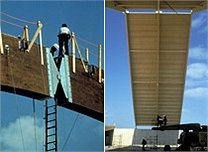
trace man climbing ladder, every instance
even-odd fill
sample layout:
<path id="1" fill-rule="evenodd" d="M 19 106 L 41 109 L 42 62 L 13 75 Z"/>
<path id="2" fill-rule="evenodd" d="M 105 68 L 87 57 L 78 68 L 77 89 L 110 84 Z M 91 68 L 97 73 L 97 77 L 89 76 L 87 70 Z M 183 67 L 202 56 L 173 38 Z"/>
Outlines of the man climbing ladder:
<path id="1" fill-rule="evenodd" d="M 61 26 L 58 37 L 59 39 L 59 46 L 60 48 L 59 53 L 59 57 L 63 56 L 63 45 L 65 48 L 65 54 L 68 55 L 69 55 L 68 44 L 68 42 L 71 37 L 71 33 L 68 27 L 67 28 L 67 24 L 62 24 L 62 28 Z"/>

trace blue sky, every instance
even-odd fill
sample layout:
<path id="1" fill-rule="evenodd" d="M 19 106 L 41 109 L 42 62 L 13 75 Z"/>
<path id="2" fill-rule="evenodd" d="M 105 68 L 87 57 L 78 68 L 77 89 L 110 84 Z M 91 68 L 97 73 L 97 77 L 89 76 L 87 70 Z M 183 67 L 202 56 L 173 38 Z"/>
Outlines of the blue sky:
<path id="1" fill-rule="evenodd" d="M 106 66 L 105 70 L 106 74 L 106 93 L 105 91 L 106 97 L 105 96 L 106 105 L 106 124 L 116 124 L 117 127 L 135 127 L 133 109 L 133 105 L 131 89 L 130 82 L 130 75 L 127 44 L 126 35 L 125 14 L 121 12 L 107 8 L 106 11 L 106 37 L 105 41 L 106 45 L 106 56 L 105 58 Z M 208 124 L 208 67 L 208 52 L 207 41 L 208 33 L 207 29 L 208 21 L 208 11 L 207 10 L 197 13 L 193 14 L 192 19 L 192 24 L 190 44 L 185 88 L 181 120 L 181 123 L 197 122 L 203 124 Z"/>
<path id="2" fill-rule="evenodd" d="M 94 44 L 104 44 L 104 6 L 102 1 L 80 1 L 76 2 L 70 1 L 56 1 L 52 2 L 46 1 L 41 2 L 35 1 L 3 1 L 1 4 L 1 11 L 22 19 L 34 22 L 40 20 L 43 24 L 43 28 L 42 32 L 43 38 L 43 44 L 48 47 L 51 47 L 57 40 L 57 34 L 62 23 L 66 23 L 69 27 L 71 31 L 75 32 L 76 35 Z M 1 92 L 1 123 L 0 150 L 17 150 L 22 151 L 23 147 L 20 132 L 20 126 L 19 122 L 21 122 L 21 126 L 23 131 L 25 150 L 35 150 L 34 130 L 33 125 L 32 103 L 32 99 L 12 94 Z M 86 116 L 79 114 L 77 121 L 69 139 L 65 147 L 63 148 L 64 143 L 71 128 L 78 114 L 79 113 L 62 108 L 58 108 L 58 128 L 59 150 L 72 151 L 103 151 L 103 123 Z M 41 101 L 36 101 L 36 112 L 37 122 L 36 129 L 37 127 L 38 148 L 39 150 L 43 149 L 43 144 L 44 122 L 42 118 L 44 117 L 44 103 Z M 5 23 L 1 23 L 2 32 L 17 36 L 17 35 L 22 34 L 22 29 Z M 82 41 L 78 41 L 79 45 L 87 47 L 96 54 L 97 48 Z M 1 19 L 23 26 L 26 25 L 21 22 L 12 19 L 2 15 Z M 37 26 L 35 25 L 29 25 L 30 40 Z M 91 62 L 96 62 L 98 58 L 91 57 Z"/>
<path id="3" fill-rule="evenodd" d="M 37 22 L 39 19 L 43 24 L 43 28 L 42 32 L 43 38 L 43 44 L 47 47 L 51 47 L 53 44 L 58 42 L 57 35 L 59 31 L 60 26 L 65 22 L 69 27 L 72 33 L 73 31 L 77 37 L 84 39 L 96 45 L 101 44 L 103 47 L 104 43 L 104 38 L 103 34 L 104 30 L 104 14 L 103 1 L 99 0 L 99 1 L 45 1 L 42 2 L 38 1 L 21 1 L 23 2 L 15 1 L 8 1 L 2 2 L 2 12 L 4 12 L 19 18 L 33 22 Z M 77 38 L 81 51 L 85 51 L 81 47 L 88 47 L 90 52 L 91 52 L 96 55 L 90 55 L 90 59 L 93 63 L 97 64 L 97 57 L 96 59 L 97 52 L 97 48 L 85 42 L 81 41 Z M 8 33 L 14 35 L 22 35 L 22 29 L 8 24 L 2 23 L 2 32 Z M 2 19 L 23 26 L 25 25 L 25 23 L 18 21 L 12 19 L 8 17 L 2 15 Z M 34 33 L 37 27 L 36 25 L 27 24 L 29 27 L 29 36 L 31 40 Z"/>

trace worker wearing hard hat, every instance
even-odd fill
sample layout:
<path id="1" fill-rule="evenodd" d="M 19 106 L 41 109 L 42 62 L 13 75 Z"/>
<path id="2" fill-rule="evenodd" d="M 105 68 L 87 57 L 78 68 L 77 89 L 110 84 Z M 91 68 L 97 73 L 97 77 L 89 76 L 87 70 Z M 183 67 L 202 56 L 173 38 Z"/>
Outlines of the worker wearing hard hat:
<path id="1" fill-rule="evenodd" d="M 68 55 L 69 55 L 68 44 L 68 42 L 71 37 L 71 33 L 68 27 L 67 28 L 67 24 L 62 24 L 62 27 L 60 29 L 58 37 L 59 37 L 59 49 L 60 47 L 59 52 L 59 56 L 63 56 L 63 45 L 65 49 L 65 54 Z"/>
<path id="2" fill-rule="evenodd" d="M 54 59 L 55 63 L 58 63 L 59 61 L 59 45 L 56 43 L 54 43 L 50 50 L 51 53 Z"/>
<path id="3" fill-rule="evenodd" d="M 51 47 L 50 51 L 53 56 L 56 57 L 58 56 L 57 51 L 59 51 L 59 45 L 57 43 L 53 43 L 55 44 Z"/>

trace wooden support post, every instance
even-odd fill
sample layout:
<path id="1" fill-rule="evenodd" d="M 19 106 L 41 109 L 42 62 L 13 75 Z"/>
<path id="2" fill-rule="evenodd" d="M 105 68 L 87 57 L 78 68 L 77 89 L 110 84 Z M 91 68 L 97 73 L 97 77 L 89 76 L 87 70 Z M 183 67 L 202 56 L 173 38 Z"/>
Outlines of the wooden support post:
<path id="1" fill-rule="evenodd" d="M 76 73 L 76 62 L 75 49 L 75 34 L 76 33 L 72 32 L 72 40 L 71 38 L 72 42 L 72 46 L 71 44 L 72 52 L 72 72 L 75 73 Z"/>
<path id="2" fill-rule="evenodd" d="M 1 54 L 4 54 L 3 46 L 2 37 L 1 30 L 1 26 L 0 28 L 0 44 Z"/>
<path id="3" fill-rule="evenodd" d="M 36 39 L 39 34 L 39 32 L 41 29 L 43 25 L 40 23 L 39 22 L 38 27 L 29 45 L 27 50 L 25 51 L 29 52 Z"/>
<path id="4" fill-rule="evenodd" d="M 43 50 L 42 37 L 42 33 L 40 28 L 39 35 L 39 45 L 40 49 L 41 61 L 41 65 L 44 65 L 44 59 L 43 54 Z M 40 27 L 42 23 L 39 21 L 37 23 L 38 27 Z"/>
<path id="5" fill-rule="evenodd" d="M 87 47 L 85 50 L 85 58 L 87 63 L 89 63 L 89 49 Z"/>
<path id="6" fill-rule="evenodd" d="M 87 47 L 85 50 L 85 57 L 87 64 L 86 63 L 85 67 L 88 73 L 89 71 L 89 51 Z"/>
<path id="7" fill-rule="evenodd" d="M 75 44 L 77 48 L 78 53 L 80 57 L 81 61 L 82 64 L 85 72 L 86 72 L 87 74 L 88 70 L 85 65 L 82 55 L 80 49 L 76 40 L 76 36 L 75 38 Z"/>
<path id="8" fill-rule="evenodd" d="M 23 48 L 27 50 L 29 46 L 29 37 L 28 26 L 26 25 L 24 26 L 23 39 L 22 37 L 23 43 Z"/>
<path id="9" fill-rule="evenodd" d="M 25 36 L 24 37 L 27 44 L 28 46 L 29 44 L 29 37 L 28 26 L 26 24 L 24 27 L 24 32 Z"/>
<path id="10" fill-rule="evenodd" d="M 102 49 L 101 45 L 98 45 L 98 80 L 100 84 L 102 81 Z"/>

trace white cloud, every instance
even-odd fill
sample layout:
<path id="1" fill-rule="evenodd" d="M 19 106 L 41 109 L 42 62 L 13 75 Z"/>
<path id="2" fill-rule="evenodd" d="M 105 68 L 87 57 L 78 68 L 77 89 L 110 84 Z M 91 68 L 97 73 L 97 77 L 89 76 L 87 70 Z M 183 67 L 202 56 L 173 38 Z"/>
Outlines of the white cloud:
<path id="1" fill-rule="evenodd" d="M 208 80 L 199 80 L 187 79 L 186 82 L 186 88 L 190 88 L 201 87 L 207 87 L 208 85 Z"/>
<path id="2" fill-rule="evenodd" d="M 204 79 L 208 78 L 208 64 L 202 63 L 196 63 L 188 65 L 187 72 L 187 76 L 193 79 L 201 79 L 206 78 Z"/>
<path id="3" fill-rule="evenodd" d="M 0 133 L 1 134 L 0 138 L 1 150 L 12 151 L 14 150 L 23 151 L 23 147 L 21 135 L 20 124 L 21 122 L 21 125 L 23 136 L 25 148 L 26 151 L 34 151 L 36 150 L 35 145 L 34 126 L 34 118 L 30 116 L 24 116 L 19 118 L 14 122 L 10 123 L 7 127 L 3 128 L 1 128 Z M 40 119 L 36 119 L 37 123 L 36 125 L 36 129 L 37 145 L 38 151 L 42 150 L 43 146 L 43 141 L 44 137 L 43 133 L 44 129 L 43 124 L 41 127 L 41 121 Z"/>
<path id="4" fill-rule="evenodd" d="M 189 109 L 185 108 L 183 108 L 182 111 L 182 113 L 189 113 L 191 111 Z"/>
<path id="5" fill-rule="evenodd" d="M 208 98 L 208 88 L 198 87 L 199 88 L 194 88 L 185 90 L 185 96 L 193 98 L 201 98 L 199 99 L 204 98 L 205 102 Z"/>
<path id="6" fill-rule="evenodd" d="M 207 20 L 207 12 L 200 12 L 200 14 L 192 20 L 192 28 L 198 28 L 202 25 L 207 22 L 206 18 Z"/>
<path id="7" fill-rule="evenodd" d="M 200 46 L 196 46 L 198 47 L 190 48 L 189 53 L 189 58 L 196 59 L 204 59 L 208 60 L 208 50 L 207 49 Z"/>
<path id="8" fill-rule="evenodd" d="M 197 28 L 201 26 L 205 21 L 206 23 L 206 17 L 203 15 L 202 15 L 198 17 L 193 20 L 192 21 L 192 28 Z"/>
<path id="9" fill-rule="evenodd" d="M 208 13 L 207 11 L 201 11 L 203 12 L 198 12 L 200 13 L 196 16 L 194 18 L 192 21 L 192 28 L 197 28 L 197 31 L 200 33 L 207 33 L 208 28 L 207 27 L 208 21 L 207 23 Z"/>

